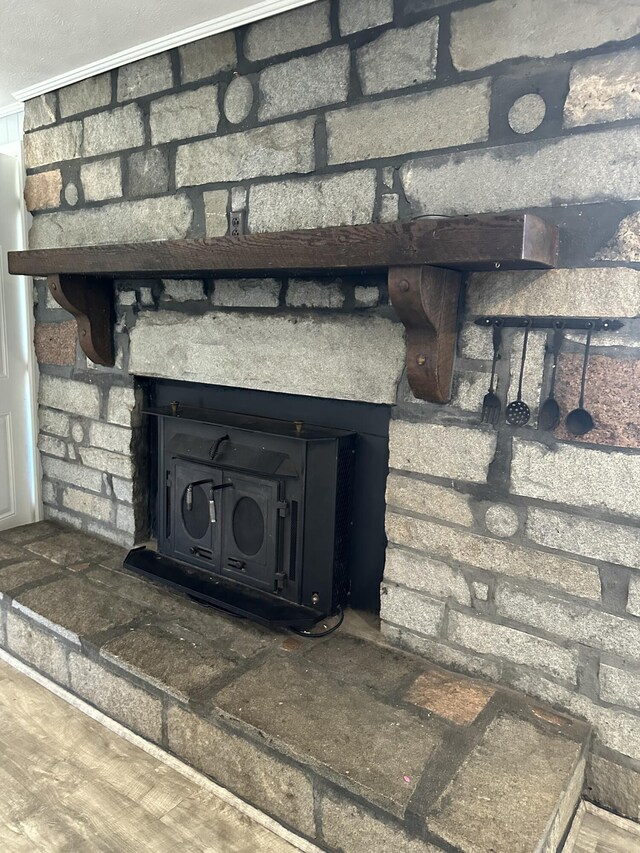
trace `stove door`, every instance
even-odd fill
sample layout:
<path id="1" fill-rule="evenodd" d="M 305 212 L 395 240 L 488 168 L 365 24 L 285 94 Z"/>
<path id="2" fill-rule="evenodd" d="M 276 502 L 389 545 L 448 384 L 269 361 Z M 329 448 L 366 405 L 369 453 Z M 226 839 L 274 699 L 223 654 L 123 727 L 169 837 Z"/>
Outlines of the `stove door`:
<path id="1" fill-rule="evenodd" d="M 173 471 L 174 499 L 172 516 L 173 542 L 175 554 L 212 571 L 218 571 L 220 564 L 220 524 L 218 518 L 220 512 L 222 473 L 218 468 L 195 464 L 181 459 L 175 459 Z"/>
<path id="2" fill-rule="evenodd" d="M 278 571 L 278 539 L 280 519 L 278 502 L 280 483 L 232 472 L 224 472 L 222 498 L 222 549 L 221 570 L 223 574 L 245 584 L 271 592 L 279 591 L 276 575 Z"/>

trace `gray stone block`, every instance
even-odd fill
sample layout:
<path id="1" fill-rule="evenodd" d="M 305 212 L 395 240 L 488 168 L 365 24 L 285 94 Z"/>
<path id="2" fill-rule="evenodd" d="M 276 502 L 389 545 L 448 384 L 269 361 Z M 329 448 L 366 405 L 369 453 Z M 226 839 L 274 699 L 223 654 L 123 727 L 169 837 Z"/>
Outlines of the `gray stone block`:
<path id="1" fill-rule="evenodd" d="M 413 160 L 402 167 L 400 173 L 405 192 L 414 214 L 458 215 L 549 206 L 561 203 L 593 202 L 602 200 L 635 198 L 640 192 L 640 175 L 634 166 L 640 156 L 640 135 L 632 128 L 621 128 L 570 136 L 558 139 L 499 146 L 486 150 L 478 150 Z"/>
<path id="2" fill-rule="evenodd" d="M 227 211 L 229 194 L 227 190 L 215 190 L 203 193 L 203 198 L 205 213 L 205 232 L 207 237 L 225 236 L 229 229 L 229 224 Z"/>
<path id="3" fill-rule="evenodd" d="M 84 466 L 97 469 L 124 479 L 131 479 L 133 474 L 133 462 L 130 455 L 123 456 L 109 451 L 86 447 L 80 447 L 80 456 Z"/>
<path id="4" fill-rule="evenodd" d="M 62 410 L 66 413 L 72 413 L 98 419 L 100 395 L 98 387 L 87 383 L 43 374 L 40 378 L 39 391 L 39 404 Z"/>
<path id="5" fill-rule="evenodd" d="M 343 308 L 344 303 L 344 295 L 339 284 L 335 282 L 312 281 L 295 279 L 290 279 L 288 286 L 286 300 L 287 305 L 291 307 L 302 308 L 333 309 Z"/>
<path id="6" fill-rule="evenodd" d="M 82 186 L 85 201 L 98 201 L 122 197 L 122 174 L 120 158 L 111 158 L 82 164 L 80 172 Z"/>
<path id="7" fill-rule="evenodd" d="M 106 449 L 116 453 L 126 455 L 130 453 L 133 436 L 131 429 L 96 421 L 90 423 L 89 436 L 89 443 L 94 447 Z"/>
<path id="8" fill-rule="evenodd" d="M 79 464 L 74 463 L 48 457 L 42 457 L 42 466 L 44 474 L 52 480 L 65 484 L 69 484 L 81 487 L 99 493 L 102 488 L 102 479 L 99 472 L 90 470 Z"/>
<path id="9" fill-rule="evenodd" d="M 227 120 L 234 124 L 238 124 L 244 121 L 247 117 L 252 109 L 254 98 L 253 84 L 248 77 L 235 77 L 230 82 L 225 92 L 224 101 L 224 112 Z"/>
<path id="10" fill-rule="evenodd" d="M 144 129 L 142 115 L 140 108 L 137 104 L 129 104 L 122 107 L 88 116 L 83 121 L 84 131 L 82 153 L 85 157 L 95 156 L 144 145 Z"/>
<path id="11" fill-rule="evenodd" d="M 176 140 L 216 133 L 219 121 L 218 96 L 218 87 L 214 85 L 168 95 L 153 101 L 150 106 L 150 124 L 152 145 L 156 145 Z"/>
<path id="12" fill-rule="evenodd" d="M 637 96 L 637 85 L 640 74 L 640 49 L 635 48 L 619 53 L 587 58 L 577 62 L 571 72 L 569 93 L 565 102 L 564 123 L 566 127 L 571 127 L 640 117 L 640 100 Z"/>
<path id="13" fill-rule="evenodd" d="M 184 702 L 210 685 L 213 680 L 229 673 L 235 665 L 206 643 L 197 643 L 154 627 L 147 627 L 131 631 L 105 644 L 101 650 L 101 656 Z"/>
<path id="14" fill-rule="evenodd" d="M 215 283 L 214 292 L 211 299 L 212 305 L 220 307 L 245 308 L 277 308 L 279 304 L 279 297 L 281 286 L 279 281 L 272 279 L 261 279 L 229 280 L 217 279 Z"/>
<path id="15" fill-rule="evenodd" d="M 379 217 L 379 222 L 396 222 L 399 218 L 399 196 L 396 194 L 384 194 L 381 198 L 380 212 Z"/>
<path id="16" fill-rule="evenodd" d="M 32 559 L 4 566 L 0 571 L 0 594 L 12 595 L 19 588 L 28 584 L 39 583 L 52 576 L 60 573 L 60 567 L 50 561 L 38 559 Z M 10 552 L 4 551 L 5 555 Z M 22 556 L 27 557 L 27 553 Z"/>
<path id="17" fill-rule="evenodd" d="M 595 260 L 627 261 L 640 264 L 640 211 L 628 216 L 621 220 L 615 234 L 609 243 L 595 255 Z"/>
<path id="18" fill-rule="evenodd" d="M 640 577 L 634 574 L 630 579 L 629 584 L 627 606 L 626 608 L 629 613 L 636 616 L 640 616 Z"/>
<path id="19" fill-rule="evenodd" d="M 494 431 L 417 422 L 412 423 L 395 419 L 390 424 L 389 467 L 443 478 L 475 482 L 485 482 L 489 465 L 495 455 L 496 439 Z"/>
<path id="20" fill-rule="evenodd" d="M 550 597 L 546 598 L 504 584 L 499 586 L 496 592 L 496 608 L 500 615 L 559 637 L 586 645 L 591 648 L 607 651 L 636 660 L 640 659 L 640 623 L 630 618 L 626 619 L 603 611 L 597 610 L 575 603 Z"/>
<path id="21" fill-rule="evenodd" d="M 56 122 L 56 112 L 57 96 L 55 92 L 51 92 L 29 100 L 25 102 L 24 111 L 23 130 L 27 132 Z"/>
<path id="22" fill-rule="evenodd" d="M 475 853 L 491 850 L 498 853 L 535 850 L 545 838 L 549 822 L 554 815 L 562 793 L 573 776 L 583 746 L 555 732 L 551 734 L 517 718 L 504 715 L 493 720 L 463 765 L 464 771 L 459 771 L 435 805 L 435 814 L 429 816 L 429 828 L 441 838 L 459 849 Z M 501 807 L 496 813 L 495 802 L 501 802 Z M 527 803 L 526 809 L 521 808 L 523 801 Z"/>
<path id="23" fill-rule="evenodd" d="M 354 304 L 356 308 L 369 308 L 376 307 L 380 301 L 380 292 L 378 287 L 356 285 L 354 289 Z"/>
<path id="24" fill-rule="evenodd" d="M 595 566 L 550 553 L 533 550 L 506 541 L 489 538 L 421 519 L 400 515 L 387 510 L 386 527 L 389 540 L 402 546 L 427 552 L 442 560 L 452 560 L 502 576 L 521 578 L 551 586 L 571 595 L 596 601 L 600 601 L 601 589 L 599 573 Z"/>
<path id="25" fill-rule="evenodd" d="M 331 48 L 310 56 L 296 58 L 284 63 L 272 65 L 263 70 L 259 78 L 260 102 L 258 117 L 261 122 L 296 113 L 346 101 L 349 87 L 350 53 L 347 45 Z"/>
<path id="26" fill-rule="evenodd" d="M 356 64 L 362 87 L 363 94 L 367 95 L 404 88 L 433 80 L 436 75 L 437 47 L 439 24 L 438 18 L 433 18 L 407 28 L 389 30 L 375 40 L 366 44 L 356 52 Z"/>
<path id="27" fill-rule="evenodd" d="M 640 817 L 640 773 L 631 768 L 614 762 L 596 754 L 592 754 L 589 759 L 587 770 L 587 780 L 585 788 L 585 795 L 590 800 L 621 815 L 637 821 Z"/>
<path id="28" fill-rule="evenodd" d="M 167 51 L 118 68 L 117 91 L 117 97 L 119 101 L 130 100 L 171 88 L 173 84 L 170 55 Z"/>
<path id="29" fill-rule="evenodd" d="M 251 62 L 295 51 L 328 41 L 331 37 L 330 14 L 330 0 L 322 0 L 283 14 L 268 18 L 252 25 L 245 36 L 244 53 Z"/>
<path id="30" fill-rule="evenodd" d="M 447 635 L 450 641 L 474 652 L 499 658 L 517 665 L 523 665 L 537 669 L 565 682 L 577 684 L 578 651 L 561 648 L 557 643 L 536 637 L 523 631 L 486 621 L 475 615 L 469 615 L 452 611 L 449 615 Z"/>
<path id="31" fill-rule="evenodd" d="M 452 488 L 433 484 L 422 480 L 398 474 L 392 471 L 388 476 L 386 498 L 387 504 L 399 509 L 430 516 L 467 527 L 473 526 L 474 522 L 473 515 L 469 503 L 469 497 L 456 491 Z"/>
<path id="32" fill-rule="evenodd" d="M 393 18 L 393 0 L 340 0 L 339 7 L 339 28 L 342 36 L 390 23 Z"/>
<path id="33" fill-rule="evenodd" d="M 42 453 L 61 458 L 65 458 L 67 454 L 67 446 L 64 441 L 44 434 L 38 435 L 38 448 Z"/>
<path id="34" fill-rule="evenodd" d="M 296 767 L 281 760 L 272 752 L 268 752 L 250 740 L 239 737 L 179 707 L 169 707 L 167 714 L 167 732 L 169 747 L 180 758 L 213 778 L 219 783 L 259 808 L 275 816 L 286 824 L 309 836 L 315 836 L 313 786 L 309 777 Z"/>
<path id="35" fill-rule="evenodd" d="M 468 606 L 472 605 L 468 586 L 463 574 L 457 570 L 440 561 L 408 551 L 397 548 L 388 548 L 386 554 L 384 581 L 395 583 L 426 594 L 437 599 L 452 599 Z"/>
<path id="36" fill-rule="evenodd" d="M 296 394 L 393 404 L 400 375 L 404 362 L 404 339 L 401 324 L 370 315 L 334 315 L 323 324 L 318 324 L 316 318 L 229 312 L 210 312 L 198 318 L 165 311 L 141 314 L 131 334 L 130 371 L 136 374 Z M 194 343 L 199 357 L 193 359 Z"/>
<path id="37" fill-rule="evenodd" d="M 128 160 L 128 181 L 129 195 L 135 197 L 142 197 L 167 192 L 169 184 L 169 171 L 168 160 L 166 151 L 154 148 L 132 153 Z"/>
<path id="38" fill-rule="evenodd" d="M 25 134 L 24 139 L 24 146 L 25 168 L 30 169 L 54 163 L 69 161 L 80 157 L 82 153 L 83 131 L 82 122 L 75 121 Z"/>
<path id="39" fill-rule="evenodd" d="M 115 504 L 109 499 L 71 488 L 66 488 L 63 493 L 63 506 L 69 510 L 87 515 L 94 519 L 108 523 L 112 522 L 115 511 Z"/>
<path id="40" fill-rule="evenodd" d="M 333 849 L 344 850 L 350 853 L 370 853 L 374 851 L 391 850 L 395 853 L 439 853 L 440 849 L 420 839 L 410 837 L 402 828 L 390 821 L 384 821 L 345 797 L 340 797 L 334 793 L 324 793 L 321 803 L 321 817 L 324 841 Z"/>
<path id="41" fill-rule="evenodd" d="M 537 499 L 612 512 L 640 519 L 640 456 L 621 452 L 605 451 L 561 443 L 552 449 L 536 442 L 514 439 L 511 472 L 511 489 L 514 493 Z"/>
<path id="42" fill-rule="evenodd" d="M 134 485 L 132 480 L 124 480 L 113 476 L 112 481 L 113 494 L 118 502 L 124 502 L 128 504 L 132 504 L 134 499 Z"/>
<path id="43" fill-rule="evenodd" d="M 71 653 L 69 660 L 69 665 L 71 688 L 82 698 L 87 700 L 111 717 L 146 738 L 156 743 L 160 743 L 162 738 L 162 705 L 161 701 L 123 678 L 113 674 L 100 665 L 79 654 Z"/>
<path id="44" fill-rule="evenodd" d="M 445 605 L 442 601 L 431 599 L 416 591 L 386 583 L 381 585 L 381 603 L 380 618 L 385 621 L 404 628 L 417 632 L 422 635 L 437 637 L 440 633 L 444 619 Z"/>
<path id="45" fill-rule="evenodd" d="M 544 100 L 540 95 L 534 93 L 530 93 L 517 98 L 509 110 L 508 117 L 508 121 L 509 125 L 514 132 L 524 135 L 532 132 L 539 127 L 545 117 L 546 111 L 546 104 Z"/>
<path id="46" fill-rule="evenodd" d="M 41 432 L 49 432 L 53 435 L 58 435 L 66 438 L 69 434 L 69 425 L 70 421 L 69 416 L 61 412 L 57 412 L 53 409 L 48 409 L 41 405 L 38 411 L 38 420 Z"/>
<path id="47" fill-rule="evenodd" d="M 622 706 L 636 710 L 640 710 L 640 671 L 631 671 L 601 663 L 599 669 L 599 696 L 603 700 L 614 705 Z"/>
<path id="48" fill-rule="evenodd" d="M 382 622 L 381 627 L 381 632 L 388 642 L 426 658 L 430 661 L 450 669 L 471 675 L 485 677 L 495 682 L 500 681 L 502 666 L 501 661 L 494 661 L 465 651 L 452 648 L 446 641 L 440 641 L 419 636 L 405 629 Z"/>
<path id="49" fill-rule="evenodd" d="M 467 309 L 470 315 L 500 314 L 509 315 L 566 316 L 597 316 L 634 317 L 640 315 L 640 271 L 622 268 L 595 268 L 588 268 L 535 271 L 507 271 L 500 273 L 475 273 L 471 275 L 467 292 Z M 484 335 L 487 341 L 490 337 L 485 330 Z"/>
<path id="50" fill-rule="evenodd" d="M 60 113 L 61 117 L 65 118 L 88 111 L 108 106 L 111 102 L 112 93 L 111 78 L 111 73 L 100 74 L 63 88 L 59 91 Z"/>
<path id="51" fill-rule="evenodd" d="M 192 82 L 214 76 L 235 66 L 237 60 L 236 53 L 235 31 L 229 31 L 214 35 L 180 47 L 179 52 L 181 71 L 181 81 L 185 83 Z"/>
<path id="52" fill-rule="evenodd" d="M 196 301 L 201 301 L 205 299 L 204 286 L 202 280 L 196 279 L 162 279 L 163 291 L 161 295 L 161 301 L 182 303 Z"/>
<path id="53" fill-rule="evenodd" d="M 21 658 L 45 674 L 56 682 L 66 686 L 69 682 L 66 653 L 64 645 L 52 635 L 40 630 L 32 623 L 17 614 L 14 610 L 10 610 L 6 615 L 7 650 Z"/>
<path id="54" fill-rule="evenodd" d="M 217 138 L 198 141 L 178 147 L 176 158 L 176 183 L 178 187 L 220 182 L 240 181 L 261 176 L 277 175 L 293 172 L 306 173 L 313 170 L 315 162 L 314 139 L 315 116 L 306 119 L 261 127 Z"/>
<path id="55" fill-rule="evenodd" d="M 249 227 L 252 232 L 276 231 L 368 223 L 372 221 L 376 194 L 376 175 L 374 170 L 361 170 L 338 175 L 316 176 L 307 179 L 287 180 L 251 186 L 249 202 Z"/>
<path id="56" fill-rule="evenodd" d="M 381 701 L 369 693 L 346 685 L 318 669 L 310 669 L 308 662 L 295 656 L 279 660 L 278 673 L 274 679 L 272 662 L 268 661 L 240 677 L 217 694 L 214 704 L 226 714 L 240 720 L 293 757 L 303 760 L 313 770 L 401 817 L 405 812 L 429 757 L 440 744 L 441 731 L 439 722 L 418 717 L 403 708 Z M 358 708 L 358 726 L 352 726 L 354 708 Z M 325 732 L 323 737 L 309 737 L 309 731 Z M 377 744 L 375 750 L 368 748 L 371 743 Z"/>
<path id="57" fill-rule="evenodd" d="M 636 568 L 640 568 L 640 533 L 637 528 L 620 525 L 535 507 L 528 510 L 526 533 L 534 542 L 543 546 L 573 553 L 589 558 Z"/>
<path id="58" fill-rule="evenodd" d="M 399 155 L 473 143 L 487 139 L 489 127 L 489 84 L 486 79 L 435 90 L 396 97 L 373 103 L 366 103 L 327 113 L 327 135 L 328 159 L 330 164 L 347 163 L 371 159 L 395 157 Z"/>
<path id="59" fill-rule="evenodd" d="M 138 426 L 140 419 L 140 412 L 138 411 L 141 407 L 141 394 L 132 388 L 120 387 L 112 387 L 109 391 L 108 401 L 107 418 L 109 423 L 130 427 Z"/>
<path id="60" fill-rule="evenodd" d="M 607 708 L 596 704 L 584 695 L 578 694 L 533 673 L 520 673 L 511 680 L 513 688 L 538 697 L 588 721 L 595 728 L 596 738 L 596 749 L 600 743 L 619 753 L 636 759 L 640 758 L 640 718 L 615 708 Z"/>
<path id="61" fill-rule="evenodd" d="M 83 246 L 113 243 L 179 239 L 186 237 L 192 222 L 193 212 L 190 200 L 183 193 L 172 196 L 114 203 L 97 208 L 83 209 L 72 212 L 60 212 L 42 215 L 35 218 L 30 234 L 30 248 L 55 248 L 67 246 Z"/>
<path id="62" fill-rule="evenodd" d="M 510 538 L 516 534 L 520 525 L 518 514 L 512 507 L 500 504 L 494 504 L 488 508 L 485 514 L 485 523 L 489 531 L 500 538 Z"/>
<path id="63" fill-rule="evenodd" d="M 531 0 L 494 0 L 476 7 L 453 12 L 452 20 L 451 57 L 457 70 L 475 70 L 512 58 L 522 57 L 549 57 L 573 51 L 593 48 L 611 41 L 620 41 L 634 37 L 638 32 L 637 9 L 634 0 L 613 0 L 604 11 L 599 4 L 585 3 L 581 0 L 566 0 L 560 6 L 553 0 L 541 0 L 533 7 Z M 535 7 L 535 26 L 531 26 Z"/>

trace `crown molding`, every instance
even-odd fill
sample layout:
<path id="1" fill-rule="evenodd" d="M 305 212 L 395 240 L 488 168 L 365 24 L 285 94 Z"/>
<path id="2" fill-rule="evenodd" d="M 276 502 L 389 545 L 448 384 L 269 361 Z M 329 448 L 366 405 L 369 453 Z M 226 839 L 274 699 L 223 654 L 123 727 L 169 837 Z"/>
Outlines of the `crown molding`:
<path id="1" fill-rule="evenodd" d="M 250 5 L 235 12 L 229 13 L 135 46 L 53 77 L 12 93 L 18 104 L 0 109 L 0 115 L 21 111 L 23 102 L 118 67 L 150 56 L 221 32 L 226 31 L 309 4 L 316 0 L 258 0 Z"/>
<path id="2" fill-rule="evenodd" d="M 23 112 L 24 110 L 24 103 L 19 102 L 13 103 L 0 108 L 0 119 Z"/>

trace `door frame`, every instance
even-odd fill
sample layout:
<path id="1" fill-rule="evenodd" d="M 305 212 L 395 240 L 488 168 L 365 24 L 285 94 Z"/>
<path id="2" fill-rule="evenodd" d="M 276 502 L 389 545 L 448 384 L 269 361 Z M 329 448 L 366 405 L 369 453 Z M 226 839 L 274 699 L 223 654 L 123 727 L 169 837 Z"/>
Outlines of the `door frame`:
<path id="1" fill-rule="evenodd" d="M 23 315 L 26 319 L 22 332 L 21 341 L 27 360 L 27 380 L 29 384 L 28 405 L 27 415 L 29 420 L 27 427 L 30 433 L 27 444 L 30 451 L 29 465 L 30 477 L 27 485 L 33 510 L 34 521 L 42 520 L 42 481 L 40 460 L 37 446 L 39 430 L 38 411 L 38 394 L 39 374 L 37 360 L 35 356 L 34 337 L 33 278 L 25 276 L 15 276 L 12 285 L 17 281 L 21 296 Z M 19 186 L 20 197 L 24 199 L 25 167 L 22 133 L 19 138 L 0 146 L 0 153 L 16 158 L 18 164 Z M 20 245 L 15 248 L 22 251 L 28 248 L 28 236 L 32 217 L 26 209 L 26 205 L 21 204 L 17 233 Z M 22 129 L 22 113 L 18 123 Z"/>

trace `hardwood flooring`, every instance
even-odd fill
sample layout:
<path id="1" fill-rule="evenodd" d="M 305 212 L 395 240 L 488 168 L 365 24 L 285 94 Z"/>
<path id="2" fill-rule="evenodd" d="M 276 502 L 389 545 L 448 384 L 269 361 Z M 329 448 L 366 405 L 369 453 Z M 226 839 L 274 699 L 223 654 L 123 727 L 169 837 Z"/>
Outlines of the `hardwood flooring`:
<path id="1" fill-rule="evenodd" d="M 574 820 L 572 828 L 562 853 L 640 853 L 640 826 L 632 821 L 626 820 L 596 807 L 590 803 L 582 803 Z"/>
<path id="2" fill-rule="evenodd" d="M 4 853 L 94 853 L 177 853 L 291 853 L 312 847 L 301 840 L 301 848 L 290 844 L 202 785 L 117 735 L 15 669 L 0 660 L 0 850 Z"/>

